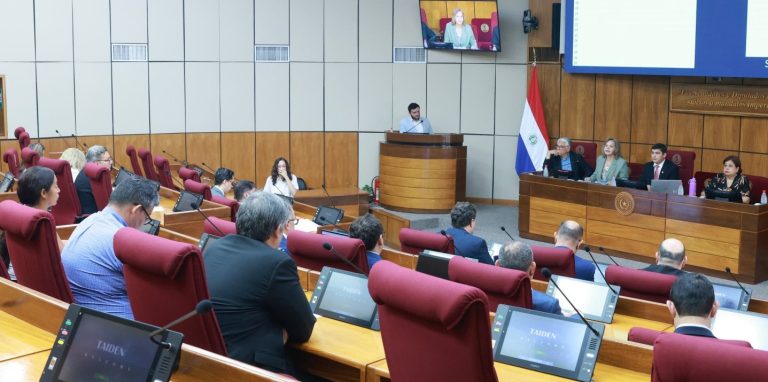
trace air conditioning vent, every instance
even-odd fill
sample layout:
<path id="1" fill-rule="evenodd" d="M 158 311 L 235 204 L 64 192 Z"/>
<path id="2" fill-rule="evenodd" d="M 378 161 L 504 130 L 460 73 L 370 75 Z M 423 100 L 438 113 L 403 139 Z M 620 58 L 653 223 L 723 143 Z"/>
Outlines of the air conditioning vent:
<path id="1" fill-rule="evenodd" d="M 254 54 L 254 62 L 289 62 L 290 55 L 289 54 L 289 46 L 285 45 L 281 46 L 277 45 L 255 45 Z"/>
<path id="2" fill-rule="evenodd" d="M 426 63 L 426 50 L 421 47 L 395 47 L 393 51 L 393 59 L 394 63 Z"/>
<path id="3" fill-rule="evenodd" d="M 147 44 L 112 44 L 112 61 L 148 61 L 148 49 Z"/>

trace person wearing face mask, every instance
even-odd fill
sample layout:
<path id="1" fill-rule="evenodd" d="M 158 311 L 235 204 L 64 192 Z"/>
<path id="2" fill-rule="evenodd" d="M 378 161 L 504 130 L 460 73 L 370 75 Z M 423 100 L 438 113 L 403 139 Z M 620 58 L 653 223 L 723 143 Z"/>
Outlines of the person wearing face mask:
<path id="1" fill-rule="evenodd" d="M 597 157 L 596 162 L 595 170 L 590 177 L 591 182 L 607 183 L 614 179 L 627 179 L 630 173 L 628 165 L 626 161 L 621 154 L 620 145 L 619 141 L 614 138 L 608 138 L 605 142 L 603 148 L 603 154 Z"/>

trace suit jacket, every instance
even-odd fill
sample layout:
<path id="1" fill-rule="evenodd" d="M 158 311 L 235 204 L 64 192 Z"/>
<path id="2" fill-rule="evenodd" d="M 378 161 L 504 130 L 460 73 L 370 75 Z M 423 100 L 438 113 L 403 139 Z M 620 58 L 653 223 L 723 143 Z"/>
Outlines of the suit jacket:
<path id="1" fill-rule="evenodd" d="M 624 158 L 616 157 L 610 165 L 605 177 L 606 182 L 612 179 L 627 179 L 630 173 L 628 165 Z M 591 176 L 591 180 L 594 182 L 601 179 L 602 172 L 605 165 L 606 159 L 604 155 L 599 155 L 596 160 L 596 167 Z"/>
<path id="2" fill-rule="evenodd" d="M 96 204 L 89 179 L 85 173 L 85 171 L 80 171 L 80 172 L 75 180 L 75 186 L 81 206 L 80 214 L 83 215 L 98 212 L 98 208 Z"/>
<path id="3" fill-rule="evenodd" d="M 557 299 L 539 291 L 532 289 L 532 294 L 533 310 L 549 313 L 562 315 L 561 308 Z"/>
<path id="4" fill-rule="evenodd" d="M 673 275 L 678 277 L 686 273 L 679 269 L 666 265 L 654 264 L 642 269 L 642 270 L 647 271 L 664 274 Z"/>
<path id="5" fill-rule="evenodd" d="M 712 338 L 716 338 L 710 329 L 705 328 L 696 326 L 682 326 L 675 329 L 674 333 L 694 336 L 707 337 Z"/>
<path id="6" fill-rule="evenodd" d="M 680 180 L 679 171 L 679 167 L 673 163 L 669 160 L 665 160 L 661 168 L 659 179 L 662 180 Z M 654 162 L 649 162 L 644 165 L 642 174 L 639 180 L 641 182 L 647 186 L 650 186 L 654 176 Z"/>
<path id="7" fill-rule="evenodd" d="M 569 152 L 572 170 L 568 177 L 571 179 L 578 180 L 582 180 L 593 173 L 593 169 L 586 162 L 582 156 L 574 152 Z M 546 165 L 550 176 L 556 176 L 557 172 L 562 169 L 561 157 L 557 155 L 553 155 L 547 160 L 545 160 L 544 165 Z"/>
<path id="8" fill-rule="evenodd" d="M 300 343 L 309 340 L 316 320 L 299 282 L 296 265 L 290 257 L 262 242 L 240 235 L 228 235 L 211 244 L 206 251 L 205 264 L 209 291 L 213 305 L 230 357 L 237 360 L 280 372 L 292 372 L 292 368 L 286 358 L 283 341 L 283 329 L 288 333 L 288 341 Z"/>
<path id="9" fill-rule="evenodd" d="M 477 259 L 482 263 L 493 265 L 494 263 L 489 254 L 487 244 L 485 240 L 469 233 L 462 228 L 457 228 L 453 227 L 446 230 L 447 234 L 453 237 L 454 245 L 456 249 L 455 254 L 464 257 Z"/>

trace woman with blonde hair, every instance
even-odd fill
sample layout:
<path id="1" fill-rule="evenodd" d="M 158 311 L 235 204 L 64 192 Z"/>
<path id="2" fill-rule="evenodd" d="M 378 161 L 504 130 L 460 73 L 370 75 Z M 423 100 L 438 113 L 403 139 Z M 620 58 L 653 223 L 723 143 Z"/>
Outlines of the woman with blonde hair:
<path id="1" fill-rule="evenodd" d="M 454 49 L 470 49 L 477 50 L 478 48 L 476 40 L 471 26 L 464 23 L 464 12 L 458 8 L 453 11 L 452 20 L 447 24 L 446 24 L 443 41 L 452 43 Z"/>
<path id="2" fill-rule="evenodd" d="M 78 149 L 74 148 L 69 148 L 63 151 L 59 159 L 69 162 L 71 168 L 73 183 L 79 173 L 83 168 L 85 164 L 85 154 Z"/>
<path id="3" fill-rule="evenodd" d="M 614 138 L 607 138 L 603 147 L 603 154 L 597 157 L 596 162 L 595 170 L 590 178 L 592 182 L 607 183 L 615 179 L 627 179 L 629 176 L 629 170 L 627 162 L 621 155 L 620 142 Z"/>

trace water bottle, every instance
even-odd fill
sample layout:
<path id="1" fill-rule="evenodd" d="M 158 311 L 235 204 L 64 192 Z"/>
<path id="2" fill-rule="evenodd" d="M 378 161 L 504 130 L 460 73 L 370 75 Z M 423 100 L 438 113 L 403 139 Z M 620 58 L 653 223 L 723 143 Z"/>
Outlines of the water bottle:
<path id="1" fill-rule="evenodd" d="M 682 196 L 684 195 L 684 189 L 682 185 L 682 183 L 681 183 L 678 189 L 677 194 L 677 195 Z"/>
<path id="2" fill-rule="evenodd" d="M 695 178 L 691 178 L 689 181 L 688 190 L 689 196 L 692 197 L 696 197 L 696 195 L 697 183 Z"/>
<path id="3" fill-rule="evenodd" d="M 768 196 L 766 196 L 766 190 L 763 190 L 762 193 L 760 200 L 760 203 L 763 204 L 768 204 Z"/>
<path id="4" fill-rule="evenodd" d="M 543 174 L 542 172 L 543 177 L 549 177 L 549 174 L 547 166 L 545 165 L 543 169 Z"/>

